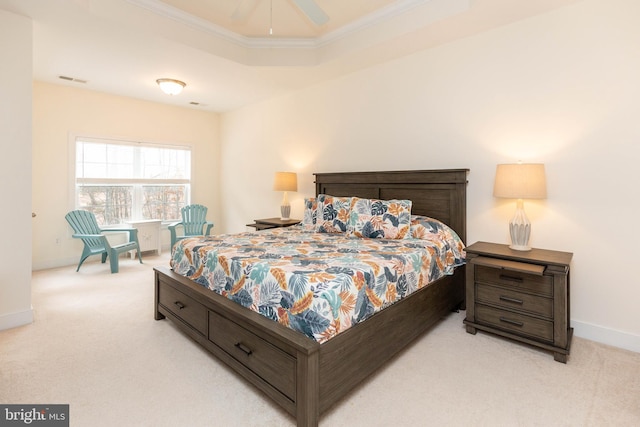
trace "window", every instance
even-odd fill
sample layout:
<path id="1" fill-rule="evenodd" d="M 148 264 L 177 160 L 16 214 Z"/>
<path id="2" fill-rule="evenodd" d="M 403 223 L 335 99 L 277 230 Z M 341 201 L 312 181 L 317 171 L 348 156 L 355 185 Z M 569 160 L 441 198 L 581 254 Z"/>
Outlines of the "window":
<path id="1" fill-rule="evenodd" d="M 101 140 L 92 138 L 80 137 L 76 139 L 75 205 L 77 209 L 84 209 L 94 213 L 99 224 L 104 225 L 120 224 L 128 220 L 151 219 L 159 219 L 165 221 L 178 220 L 180 216 L 180 209 L 190 201 L 191 152 L 189 147 L 170 146 L 122 141 Z"/>

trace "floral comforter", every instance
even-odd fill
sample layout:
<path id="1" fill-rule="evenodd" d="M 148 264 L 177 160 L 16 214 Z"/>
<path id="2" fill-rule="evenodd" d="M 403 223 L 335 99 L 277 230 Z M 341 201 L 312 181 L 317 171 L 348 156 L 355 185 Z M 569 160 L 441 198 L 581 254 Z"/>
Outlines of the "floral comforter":
<path id="1" fill-rule="evenodd" d="M 455 267 L 464 264 L 464 247 L 457 235 L 445 227 L 426 234 L 422 228 L 418 238 L 392 240 L 348 237 L 345 233 L 318 233 L 295 226 L 246 233 L 184 239 L 173 247 L 170 264 L 174 271 L 239 304 L 306 335 L 320 343 L 325 341 L 444 275 L 452 274 Z"/>

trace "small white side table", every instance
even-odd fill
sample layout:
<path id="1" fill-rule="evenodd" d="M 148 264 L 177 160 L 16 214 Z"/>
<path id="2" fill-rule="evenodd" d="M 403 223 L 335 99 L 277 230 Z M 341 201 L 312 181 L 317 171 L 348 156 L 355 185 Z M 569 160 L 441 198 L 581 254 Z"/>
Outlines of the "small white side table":
<path id="1" fill-rule="evenodd" d="M 159 256 L 161 253 L 161 236 L 160 229 L 162 221 L 160 220 L 142 220 L 138 221 L 133 221 L 127 222 L 127 225 L 138 230 L 137 234 L 141 252 L 156 251 Z M 137 251 L 133 250 L 130 253 L 132 259 L 134 259 Z"/>

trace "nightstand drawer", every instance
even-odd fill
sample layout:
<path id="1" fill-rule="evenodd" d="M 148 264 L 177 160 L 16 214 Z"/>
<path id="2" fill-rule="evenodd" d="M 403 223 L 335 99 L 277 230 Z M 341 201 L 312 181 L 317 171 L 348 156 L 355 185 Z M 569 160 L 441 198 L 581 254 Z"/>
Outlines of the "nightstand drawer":
<path id="1" fill-rule="evenodd" d="M 553 299 L 529 294 L 503 288 L 477 283 L 476 286 L 476 298 L 478 302 L 489 304 L 525 312 L 550 318 L 553 318 Z"/>
<path id="2" fill-rule="evenodd" d="M 551 342 L 553 341 L 553 322 L 535 318 L 504 310 L 502 310 L 478 304 L 476 307 L 476 319 L 477 323 L 486 324 L 505 330 L 516 332 L 522 335 L 526 335 Z"/>
<path id="3" fill-rule="evenodd" d="M 531 274 L 525 273 L 518 271 L 501 268 L 489 267 L 482 265 L 475 265 L 475 281 L 493 284 L 530 292 L 551 297 L 553 294 L 553 284 L 552 277 L 548 276 Z"/>

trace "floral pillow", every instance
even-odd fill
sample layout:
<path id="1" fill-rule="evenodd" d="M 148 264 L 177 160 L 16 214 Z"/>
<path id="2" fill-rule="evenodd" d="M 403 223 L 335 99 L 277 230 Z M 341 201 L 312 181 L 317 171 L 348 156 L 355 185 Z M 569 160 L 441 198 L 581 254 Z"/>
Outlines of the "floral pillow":
<path id="1" fill-rule="evenodd" d="M 304 210 L 302 224 L 303 227 L 313 229 L 315 230 L 317 221 L 317 199 L 314 197 L 310 198 L 305 198 L 304 203 Z"/>
<path id="2" fill-rule="evenodd" d="M 347 231 L 347 225 L 351 202 L 351 197 L 338 197 L 322 194 L 317 196 L 317 208 L 316 231 L 324 233 L 338 233 Z"/>
<path id="3" fill-rule="evenodd" d="M 409 200 L 388 200 L 364 199 L 353 197 L 351 203 L 351 212 L 349 218 L 348 234 L 357 237 L 374 238 L 399 239 L 410 238 L 411 208 L 413 203 Z"/>

